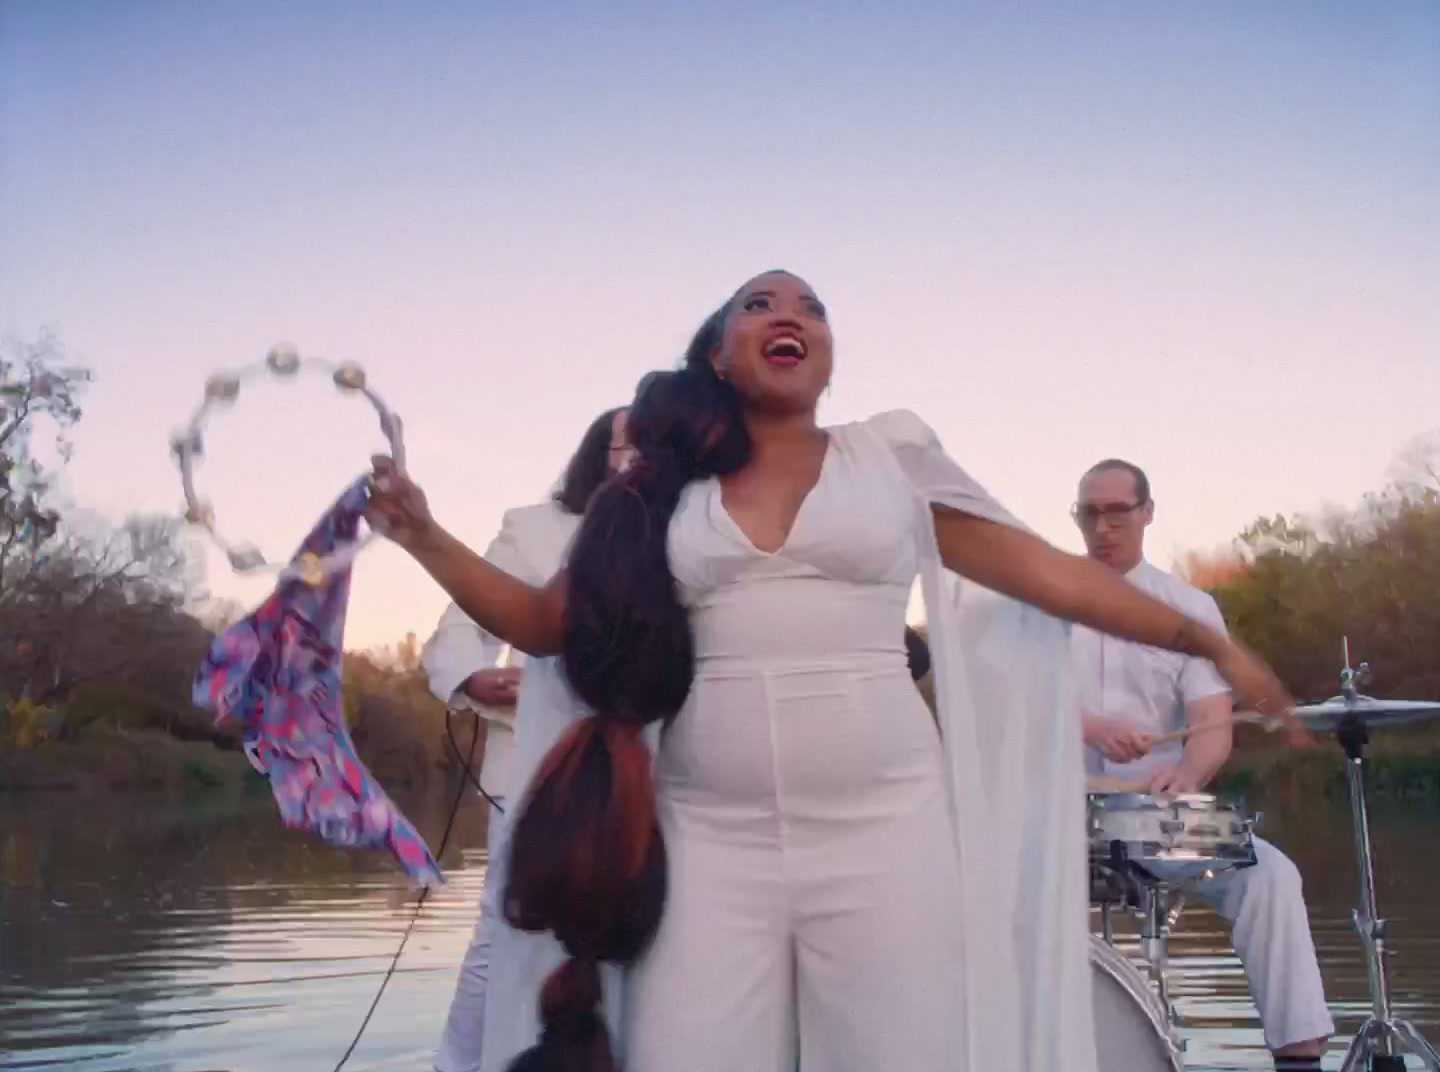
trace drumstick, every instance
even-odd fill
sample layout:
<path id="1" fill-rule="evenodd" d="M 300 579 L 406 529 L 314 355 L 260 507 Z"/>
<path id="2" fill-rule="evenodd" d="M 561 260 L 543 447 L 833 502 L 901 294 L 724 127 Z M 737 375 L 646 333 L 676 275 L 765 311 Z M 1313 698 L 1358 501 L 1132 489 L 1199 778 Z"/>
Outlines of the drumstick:
<path id="1" fill-rule="evenodd" d="M 1091 775 L 1086 778 L 1087 792 L 1096 793 L 1143 793 L 1148 791 L 1148 782 L 1142 781 L 1134 781 L 1111 776 L 1097 775 Z"/>
<path id="2" fill-rule="evenodd" d="M 1183 729 L 1152 738 L 1152 746 L 1173 741 L 1183 740 L 1195 733 L 1233 726 L 1234 723 L 1251 723 L 1264 725 L 1268 731 L 1272 732 L 1280 728 L 1284 720 L 1276 717 L 1253 713 L 1237 713 L 1223 720 L 1196 726 L 1189 726 Z"/>

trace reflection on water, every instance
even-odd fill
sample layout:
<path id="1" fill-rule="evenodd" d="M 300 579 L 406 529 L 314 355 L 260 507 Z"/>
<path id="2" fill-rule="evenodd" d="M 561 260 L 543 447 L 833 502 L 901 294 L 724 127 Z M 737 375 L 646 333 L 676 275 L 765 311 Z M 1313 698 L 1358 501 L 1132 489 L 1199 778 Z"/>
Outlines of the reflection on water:
<path id="1" fill-rule="evenodd" d="M 414 897 L 382 854 L 334 851 L 279 826 L 267 799 L 216 813 L 130 798 L 91 801 L 54 797 L 0 803 L 0 1062 L 5 1070 L 53 1067 L 82 1070 L 331 1069 L 349 1044 L 412 915 Z M 428 1068 L 431 1048 L 440 1031 L 454 974 L 467 941 L 484 872 L 482 810 L 467 803 L 444 859 L 450 883 L 429 899 L 383 1001 L 348 1069 Z M 404 801 L 407 813 L 437 843 L 448 800 Z"/>
<path id="2" fill-rule="evenodd" d="M 335 851 L 279 828 L 267 799 L 218 809 L 122 798 L 86 800 L 68 797 L 0 799 L 0 1067 L 7 1069 L 277 1072 L 332 1069 L 349 1043 L 412 916 L 413 896 L 383 855 Z M 482 808 L 467 800 L 444 860 L 450 883 L 427 902 L 393 981 L 347 1069 L 427 1070 L 446 1013 L 454 977 L 474 922 L 485 863 Z M 1436 810 L 1381 810 L 1372 818 L 1380 869 L 1379 896 L 1397 951 L 1391 962 L 1396 1008 L 1434 1039 L 1440 1036 L 1440 860 L 1435 851 Z M 1297 860 L 1305 879 L 1324 974 L 1340 1031 L 1352 1031 L 1367 1012 L 1364 964 L 1348 919 L 1356 886 L 1344 810 L 1327 805 L 1290 813 L 1267 813 L 1264 832 Z M 1241 970 L 1213 914 L 1187 908 L 1173 943 L 1173 985 L 1190 1035 L 1188 1066 L 1196 1068 L 1269 1068 Z M 403 803 L 422 830 L 438 841 L 449 800 L 407 800 Z M 1341 1041 L 1326 1063 L 1337 1066 Z"/>

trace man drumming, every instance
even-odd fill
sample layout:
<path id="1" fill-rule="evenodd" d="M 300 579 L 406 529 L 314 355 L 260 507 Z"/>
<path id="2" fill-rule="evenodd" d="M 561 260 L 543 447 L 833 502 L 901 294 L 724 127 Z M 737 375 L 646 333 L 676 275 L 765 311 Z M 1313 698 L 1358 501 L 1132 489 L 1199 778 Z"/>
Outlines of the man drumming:
<path id="1" fill-rule="evenodd" d="M 1232 745 L 1231 696 L 1211 662 L 1105 636 L 1075 625 L 1072 646 L 1089 773 L 1146 784 L 1152 794 L 1201 792 L 1228 758 Z M 1319 1070 L 1319 1057 L 1334 1026 L 1326 1005 L 1297 868 L 1279 849 L 1257 837 L 1253 839 L 1257 862 L 1253 867 L 1226 870 L 1186 888 L 1211 905 L 1231 925 L 1232 941 L 1245 970 L 1277 1070 Z M 1211 596 L 1150 565 L 1143 556 L 1144 535 L 1154 512 L 1148 479 L 1138 466 L 1114 458 L 1096 464 L 1083 476 L 1073 513 L 1091 558 L 1121 573 L 1140 589 L 1222 632 L 1226 626 Z M 1187 739 L 1155 743 L 1155 738 L 1188 726 L 1195 730 Z"/>

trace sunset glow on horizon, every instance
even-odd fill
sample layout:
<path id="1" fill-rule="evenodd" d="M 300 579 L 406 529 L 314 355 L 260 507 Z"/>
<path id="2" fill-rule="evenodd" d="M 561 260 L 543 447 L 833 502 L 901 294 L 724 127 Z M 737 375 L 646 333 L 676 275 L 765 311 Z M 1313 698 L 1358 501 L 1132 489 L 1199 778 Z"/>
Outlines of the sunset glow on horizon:
<path id="1" fill-rule="evenodd" d="M 9 2 L 0 7 L 0 335 L 25 340 L 52 326 L 72 359 L 96 370 L 64 485 L 68 499 L 116 519 L 131 511 L 179 512 L 180 491 L 167 446 L 216 369 L 255 362 L 279 339 L 330 359 L 358 361 L 405 422 L 411 467 L 443 523 L 483 550 L 505 509 L 544 498 L 593 415 L 627 400 L 644 371 L 673 363 L 704 316 L 750 274 L 780 266 L 806 277 L 830 307 L 836 335 L 837 379 L 821 415 L 829 423 L 907 407 L 931 422 L 952 454 L 1016 513 L 1063 547 L 1080 547 L 1067 515 L 1079 473 L 1100 457 L 1122 455 L 1149 469 L 1158 506 L 1150 547 L 1156 562 L 1225 542 L 1257 516 L 1349 505 L 1384 483 L 1388 464 L 1409 439 L 1440 425 L 1440 7 L 1432 3 L 1097 4 L 1002 11 L 989 4 L 783 5 L 537 5 Z M 203 480 L 226 529 L 281 557 L 382 443 L 369 409 L 315 381 L 259 387 L 215 423 Z M 384 546 L 357 564 L 347 640 L 358 648 L 430 632 L 446 598 L 415 564 Z M 253 604 L 265 591 L 208 557 L 214 593 Z"/>

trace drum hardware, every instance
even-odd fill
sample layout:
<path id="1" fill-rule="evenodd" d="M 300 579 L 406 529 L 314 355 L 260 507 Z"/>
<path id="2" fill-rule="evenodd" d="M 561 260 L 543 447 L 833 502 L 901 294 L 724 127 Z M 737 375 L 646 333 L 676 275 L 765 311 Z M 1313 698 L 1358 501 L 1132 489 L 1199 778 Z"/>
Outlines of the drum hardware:
<path id="1" fill-rule="evenodd" d="M 1183 893 L 1172 891 L 1172 899 L 1166 917 L 1167 933 L 1176 926 L 1185 906 L 1185 897 Z M 1203 877 L 1208 878 L 1213 877 L 1213 872 L 1206 872 Z"/>
<path id="2" fill-rule="evenodd" d="M 1141 947 L 1148 966 L 1150 978 L 1172 1021 L 1178 1024 L 1178 1016 L 1170 999 L 1166 974 L 1168 967 L 1168 940 L 1170 932 L 1168 906 L 1168 884 L 1161 882 L 1145 886 L 1142 892 L 1142 914 Z"/>
<path id="3" fill-rule="evenodd" d="M 1109 945 L 1114 944 L 1113 912 L 1116 907 L 1139 913 L 1142 909 L 1143 898 L 1142 889 L 1149 876 L 1126 859 L 1124 845 L 1117 841 L 1110 846 L 1110 857 L 1102 864 L 1092 862 L 1091 871 L 1092 885 L 1090 901 L 1100 907 L 1103 940 Z"/>
<path id="4" fill-rule="evenodd" d="M 1101 931 L 1104 942 L 1108 945 L 1114 945 L 1113 910 L 1114 904 L 1108 900 L 1102 900 L 1100 904 L 1101 920 Z"/>
<path id="5" fill-rule="evenodd" d="M 1252 830 L 1254 824 L 1241 807 L 1201 793 L 1162 797 L 1136 792 L 1089 793 L 1088 819 L 1092 876 L 1091 900 L 1100 907 L 1103 942 L 1113 946 L 1115 908 L 1133 912 L 1140 918 L 1140 943 L 1150 983 L 1164 1017 L 1173 1054 L 1182 1054 L 1186 1046 L 1178 1031 L 1182 1022 L 1168 986 L 1168 940 L 1186 904 L 1182 891 L 1191 882 L 1213 877 L 1217 871 L 1251 866 L 1255 863 Z"/>
<path id="6" fill-rule="evenodd" d="M 1139 867 L 1146 875 L 1163 874 L 1172 881 L 1196 878 L 1218 870 L 1251 866 L 1255 863 L 1251 820 L 1245 817 L 1243 808 L 1207 794 L 1179 794 L 1165 797 L 1133 792 L 1088 793 L 1088 833 L 1092 861 L 1113 869 L 1123 862 Z"/>
<path id="7" fill-rule="evenodd" d="M 1429 1069 L 1440 1072 L 1440 1055 L 1410 1022 L 1392 1015 L 1384 962 L 1386 950 L 1386 921 L 1377 917 L 1374 868 L 1364 788 L 1364 751 L 1371 726 L 1379 727 L 1440 717 L 1440 703 L 1409 701 L 1379 701 L 1358 692 L 1358 686 L 1370 682 L 1369 663 L 1351 669 L 1347 637 L 1342 643 L 1341 695 L 1323 703 L 1296 707 L 1295 714 L 1309 728 L 1333 731 L 1346 757 L 1346 778 L 1360 882 L 1360 906 L 1352 911 L 1352 920 L 1364 948 L 1373 1011 L 1357 1032 L 1341 1066 L 1341 1072 L 1359 1072 L 1368 1067 L 1374 1072 L 1403 1072 L 1405 1052 L 1418 1056 Z"/>
<path id="8" fill-rule="evenodd" d="M 1170 933 L 1184 907 L 1184 895 L 1174 894 L 1170 886 L 1127 857 L 1125 844 L 1118 840 L 1111 843 L 1109 857 L 1103 865 L 1092 867 L 1092 878 L 1104 887 L 1099 898 L 1103 941 L 1113 947 L 1113 909 L 1118 906 L 1135 912 L 1141 919 L 1141 953 L 1145 960 L 1150 981 L 1164 1011 L 1166 1020 L 1173 1029 L 1182 1026 L 1178 1011 L 1170 998 L 1168 986 L 1168 941 Z M 1177 1036 L 1171 1039 L 1179 1052 L 1185 1050 L 1185 1041 Z"/>

